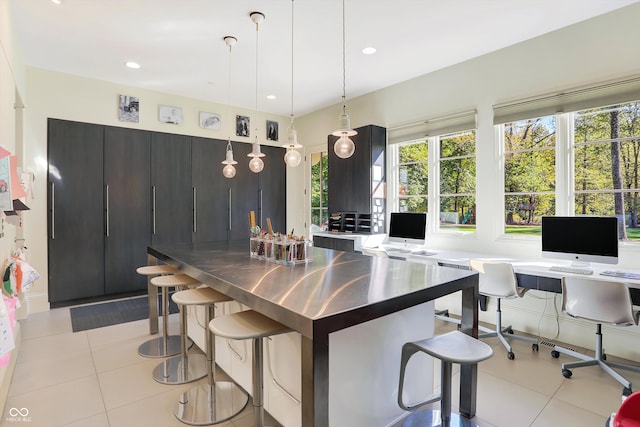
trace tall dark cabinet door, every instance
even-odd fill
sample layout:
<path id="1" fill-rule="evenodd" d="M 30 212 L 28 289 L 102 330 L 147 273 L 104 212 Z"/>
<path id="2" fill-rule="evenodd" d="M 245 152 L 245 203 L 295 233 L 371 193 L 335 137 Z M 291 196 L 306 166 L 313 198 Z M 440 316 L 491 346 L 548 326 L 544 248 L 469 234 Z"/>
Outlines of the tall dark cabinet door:
<path id="1" fill-rule="evenodd" d="M 104 235 L 105 231 L 104 212 L 103 173 L 103 126 L 49 119 L 48 124 L 48 267 L 49 301 L 53 303 L 104 294 Z"/>
<path id="2" fill-rule="evenodd" d="M 191 137 L 171 134 L 153 133 L 151 141 L 152 213 L 152 244 L 186 243 L 191 242 L 192 233 L 191 154 Z"/>
<path id="3" fill-rule="evenodd" d="M 259 210 L 258 217 L 260 222 L 266 227 L 266 218 L 270 218 L 274 231 L 285 233 L 291 230 L 286 230 L 286 177 L 287 167 L 284 161 L 285 149 L 280 147 L 266 146 L 261 146 L 262 150 L 266 155 L 263 159 L 265 165 L 263 170 L 259 175 Z M 298 230 L 296 234 L 303 234 L 305 230 Z"/>
<path id="4" fill-rule="evenodd" d="M 105 295 L 146 289 L 147 280 L 135 272 L 137 267 L 147 264 L 147 248 L 150 242 L 151 219 L 150 174 L 150 133 L 138 130 L 112 127 L 105 127 L 104 157 L 105 213 L 106 217 L 105 248 Z"/>
<path id="5" fill-rule="evenodd" d="M 235 177 L 228 180 L 228 185 L 227 202 L 230 228 L 229 235 L 230 240 L 248 239 L 250 235 L 249 228 L 248 215 L 250 211 L 254 211 L 258 216 L 258 192 L 259 174 L 254 173 L 248 168 L 249 158 L 247 156 L 251 151 L 251 144 L 245 143 L 233 143 L 234 158 L 239 162 L 236 166 L 237 172 Z M 260 226 L 266 228 L 266 224 L 259 223 Z"/>
<path id="6" fill-rule="evenodd" d="M 194 206 L 193 219 L 195 225 L 193 232 L 193 242 L 227 240 L 228 226 L 229 222 L 227 202 L 228 192 L 228 179 L 223 176 L 222 171 L 223 167 L 221 163 L 225 158 L 227 141 L 213 139 L 192 137 L 192 181 Z"/>

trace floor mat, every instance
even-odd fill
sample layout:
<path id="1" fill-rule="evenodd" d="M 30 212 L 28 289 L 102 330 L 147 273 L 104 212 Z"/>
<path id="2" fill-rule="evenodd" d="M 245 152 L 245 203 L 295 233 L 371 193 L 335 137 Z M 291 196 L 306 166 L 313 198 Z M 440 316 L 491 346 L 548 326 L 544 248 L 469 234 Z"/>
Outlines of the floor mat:
<path id="1" fill-rule="evenodd" d="M 127 299 L 107 302 L 70 308 L 72 328 L 73 332 L 77 332 L 97 328 L 128 322 L 140 320 L 148 318 L 149 314 L 148 307 L 148 296 Z M 179 312 L 177 305 L 169 298 L 169 312 L 170 314 Z M 159 294 L 159 301 L 158 306 L 159 314 L 162 315 L 162 310 L 161 297 Z"/>

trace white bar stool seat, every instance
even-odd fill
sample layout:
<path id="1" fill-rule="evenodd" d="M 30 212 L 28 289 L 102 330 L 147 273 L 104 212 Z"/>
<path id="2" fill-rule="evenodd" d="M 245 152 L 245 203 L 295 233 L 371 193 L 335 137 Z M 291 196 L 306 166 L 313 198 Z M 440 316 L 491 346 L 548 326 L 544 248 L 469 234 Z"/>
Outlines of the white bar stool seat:
<path id="1" fill-rule="evenodd" d="M 187 330 L 187 306 L 208 306 L 206 310 L 212 310 L 215 303 L 232 301 L 232 299 L 216 291 L 207 285 L 202 285 L 196 288 L 184 290 L 176 292 L 172 295 L 172 300 L 179 306 L 180 312 L 180 336 L 181 351 L 179 355 L 171 357 L 165 360 L 154 369 L 153 374 L 153 379 L 161 383 L 173 385 L 178 384 L 185 384 L 207 376 L 207 356 L 204 354 L 197 354 L 189 355 L 188 348 L 189 341 Z"/>
<path id="2" fill-rule="evenodd" d="M 150 284 L 161 289 L 162 294 L 163 326 L 163 333 L 161 337 L 155 338 L 147 341 L 140 345 L 137 352 L 143 357 L 158 358 L 177 355 L 181 352 L 180 335 L 168 335 L 168 321 L 169 311 L 168 288 L 180 286 L 191 286 L 200 285 L 200 282 L 184 274 L 172 274 L 168 275 L 156 276 L 150 279 Z"/>
<path id="3" fill-rule="evenodd" d="M 402 348 L 400 375 L 398 393 L 398 403 L 401 408 L 408 411 L 413 411 L 426 404 L 441 401 L 440 410 L 427 410 L 415 412 L 406 418 L 403 427 L 426 426 L 432 427 L 443 426 L 452 426 L 477 427 L 476 423 L 458 414 L 451 414 L 451 407 L 452 387 L 451 383 L 452 369 L 452 364 L 474 364 L 487 359 L 493 355 L 493 350 L 489 345 L 457 330 L 444 334 L 418 341 L 405 343 Z M 416 352 L 422 352 L 441 360 L 441 394 L 437 395 L 415 404 L 404 404 L 403 399 L 403 391 L 405 372 L 408 361 Z"/>
<path id="4" fill-rule="evenodd" d="M 181 311 L 185 305 L 208 305 L 205 315 L 205 323 L 207 329 L 205 333 L 206 361 L 206 369 L 207 381 L 196 386 L 181 394 L 174 415 L 181 422 L 191 425 L 210 425 L 220 423 L 229 419 L 241 412 L 246 406 L 248 402 L 248 394 L 235 383 L 228 381 L 215 381 L 215 340 L 209 329 L 209 325 L 215 314 L 215 303 L 232 301 L 232 299 L 205 285 L 200 287 L 175 293 L 172 297 L 176 303 L 181 305 Z"/>
<path id="5" fill-rule="evenodd" d="M 209 324 L 209 328 L 214 335 L 230 339 L 234 339 L 238 340 L 249 339 L 253 339 L 253 362 L 252 366 L 253 374 L 253 393 L 254 422 L 253 427 L 264 427 L 264 414 L 263 391 L 264 384 L 263 363 L 263 338 L 270 336 L 286 333 L 292 330 L 288 327 L 253 310 L 249 310 L 221 316 L 212 320 Z"/>
<path id="6" fill-rule="evenodd" d="M 150 283 L 150 279 L 154 276 L 169 274 L 179 274 L 180 272 L 178 269 L 170 265 L 164 264 L 157 265 L 150 265 L 138 267 L 135 271 L 141 275 L 147 276 L 147 288 L 149 300 L 149 332 L 153 335 L 158 333 L 158 317 L 157 288 Z"/>

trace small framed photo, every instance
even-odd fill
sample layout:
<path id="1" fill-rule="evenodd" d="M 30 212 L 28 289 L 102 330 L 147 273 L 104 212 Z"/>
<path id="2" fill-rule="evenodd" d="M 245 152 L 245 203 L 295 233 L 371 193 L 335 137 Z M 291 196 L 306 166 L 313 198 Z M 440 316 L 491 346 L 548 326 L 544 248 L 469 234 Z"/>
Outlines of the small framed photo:
<path id="1" fill-rule="evenodd" d="M 204 129 L 208 129 L 217 130 L 221 128 L 221 115 L 213 113 L 203 112 L 199 112 L 199 121 L 200 127 Z"/>
<path id="2" fill-rule="evenodd" d="M 159 108 L 159 121 L 163 123 L 175 124 L 178 125 L 183 123 L 184 121 L 182 108 L 170 106 L 160 105 Z"/>
<path id="3" fill-rule="evenodd" d="M 250 118 L 251 117 L 247 116 L 236 115 L 236 135 L 238 136 L 249 137 L 250 135 Z"/>
<path id="4" fill-rule="evenodd" d="M 139 99 L 136 97 L 124 95 L 119 95 L 119 104 L 118 117 L 120 121 L 131 122 L 139 122 Z"/>
<path id="5" fill-rule="evenodd" d="M 267 120 L 266 123 L 266 133 L 267 131 L 266 139 L 272 141 L 278 141 L 279 123 L 276 121 Z"/>

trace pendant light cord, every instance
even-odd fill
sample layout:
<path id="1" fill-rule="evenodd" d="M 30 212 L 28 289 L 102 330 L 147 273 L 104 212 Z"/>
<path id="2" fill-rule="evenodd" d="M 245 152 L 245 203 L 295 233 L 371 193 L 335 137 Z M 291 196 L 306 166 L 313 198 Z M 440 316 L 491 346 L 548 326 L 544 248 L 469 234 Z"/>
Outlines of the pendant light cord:
<path id="1" fill-rule="evenodd" d="M 256 22 L 256 58 L 255 71 L 256 69 L 255 76 L 255 101 L 256 117 L 255 121 L 256 121 L 254 129 L 255 129 L 255 141 L 258 142 L 258 59 L 259 45 L 258 47 L 259 39 L 259 24 L 260 23 Z"/>
<path id="2" fill-rule="evenodd" d="M 346 55 L 345 50 L 346 52 L 346 34 L 345 25 L 346 27 L 345 20 L 345 0 L 343 0 L 342 3 L 342 45 L 343 79 L 343 93 L 342 97 L 343 105 L 343 113 L 346 112 Z"/>
<path id="3" fill-rule="evenodd" d="M 291 0 L 291 59 L 291 116 L 292 122 L 294 115 L 294 0 Z"/>
<path id="4" fill-rule="evenodd" d="M 232 45 L 229 45 L 228 74 L 228 85 L 227 114 L 230 121 L 228 135 L 228 144 L 227 149 L 231 148 L 230 147 L 231 141 L 231 132 L 233 120 L 232 122 L 231 118 L 231 110 L 230 106 L 231 88 L 231 61 Z"/>

